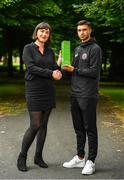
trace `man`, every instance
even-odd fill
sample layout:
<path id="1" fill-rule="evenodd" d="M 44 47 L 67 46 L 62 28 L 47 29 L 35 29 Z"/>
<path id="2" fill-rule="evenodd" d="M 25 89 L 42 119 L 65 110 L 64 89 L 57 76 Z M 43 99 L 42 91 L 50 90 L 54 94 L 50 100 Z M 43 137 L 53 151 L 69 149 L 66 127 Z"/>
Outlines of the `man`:
<path id="1" fill-rule="evenodd" d="M 96 109 L 98 93 L 98 86 L 101 64 L 102 58 L 101 49 L 95 40 L 95 39 L 91 38 L 91 31 L 92 33 L 91 23 L 85 20 L 82 20 L 77 23 L 77 32 L 78 36 L 81 41 L 81 44 L 77 47 L 75 48 L 74 55 L 74 59 L 71 67 L 71 65 L 64 66 L 64 70 L 65 70 L 72 73 L 71 90 L 71 110 L 74 129 L 76 134 L 77 142 L 77 155 L 73 157 L 73 159 L 68 162 L 63 163 L 63 167 L 70 168 L 78 167 L 83 168 L 82 170 L 82 174 L 89 175 L 95 172 L 95 159 L 97 155 L 98 138 L 97 136 L 96 113 Z M 87 161 L 85 163 L 85 152 L 86 134 L 88 138 L 88 147 L 89 149 Z"/>

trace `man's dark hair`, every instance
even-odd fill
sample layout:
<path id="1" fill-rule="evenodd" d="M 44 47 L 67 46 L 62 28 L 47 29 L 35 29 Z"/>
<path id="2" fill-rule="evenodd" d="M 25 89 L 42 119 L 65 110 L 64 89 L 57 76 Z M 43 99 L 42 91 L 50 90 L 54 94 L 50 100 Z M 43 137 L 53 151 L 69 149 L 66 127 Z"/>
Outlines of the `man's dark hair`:
<path id="1" fill-rule="evenodd" d="M 87 26 L 91 27 L 91 23 L 89 21 L 85 20 L 81 20 L 77 23 L 77 27 L 79 25 L 89 25 Z"/>

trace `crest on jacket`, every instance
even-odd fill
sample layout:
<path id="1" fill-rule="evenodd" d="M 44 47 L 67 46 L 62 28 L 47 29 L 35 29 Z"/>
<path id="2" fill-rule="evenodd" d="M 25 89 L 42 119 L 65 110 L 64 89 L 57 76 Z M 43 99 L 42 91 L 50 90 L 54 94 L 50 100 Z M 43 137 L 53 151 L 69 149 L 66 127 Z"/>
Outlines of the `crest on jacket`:
<path id="1" fill-rule="evenodd" d="M 87 58 L 87 53 L 83 53 L 82 56 L 82 60 L 86 60 Z"/>

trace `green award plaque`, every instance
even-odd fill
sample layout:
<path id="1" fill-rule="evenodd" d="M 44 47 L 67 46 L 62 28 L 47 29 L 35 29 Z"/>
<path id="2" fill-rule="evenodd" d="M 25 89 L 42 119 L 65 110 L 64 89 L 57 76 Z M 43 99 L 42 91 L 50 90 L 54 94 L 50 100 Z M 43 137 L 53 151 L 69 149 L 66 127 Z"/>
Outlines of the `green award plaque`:
<path id="1" fill-rule="evenodd" d="M 63 40 L 65 41 L 62 41 L 61 45 L 62 59 L 62 66 L 69 65 L 70 65 L 70 55 L 71 57 L 70 48 L 70 41 L 69 41 Z"/>

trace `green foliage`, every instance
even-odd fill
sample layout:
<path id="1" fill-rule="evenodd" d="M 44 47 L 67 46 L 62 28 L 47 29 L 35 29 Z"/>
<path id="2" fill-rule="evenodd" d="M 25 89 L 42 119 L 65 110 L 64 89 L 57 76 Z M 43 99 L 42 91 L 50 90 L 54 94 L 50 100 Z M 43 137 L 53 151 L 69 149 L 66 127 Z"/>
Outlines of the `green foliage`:
<path id="1" fill-rule="evenodd" d="M 114 45 L 121 44 L 123 47 L 124 39 L 124 1 L 122 0 L 68 0 L 65 1 L 61 0 L 1 0 L 0 3 L 0 57 L 6 53 L 6 54 L 11 51 L 13 54 L 13 50 L 17 49 L 20 54 L 25 44 L 31 42 L 32 33 L 36 24 L 42 21 L 46 21 L 52 26 L 53 32 L 53 40 L 51 44 L 58 54 L 62 40 L 71 40 L 71 45 L 72 51 L 79 42 L 78 41 L 76 30 L 76 25 L 78 21 L 85 18 L 91 21 L 94 27 L 93 35 L 95 35 L 98 42 L 102 48 L 106 59 L 108 55 L 108 50 L 112 52 L 113 44 Z M 123 57 L 116 47 L 113 52 L 118 51 L 118 57 L 115 63 L 122 62 Z M 110 63 L 115 62 L 113 61 L 109 55 Z M 8 62 L 12 59 L 10 58 Z M 116 66 L 116 64 L 113 65 Z"/>
<path id="2" fill-rule="evenodd" d="M 122 0 L 114 1 L 116 0 L 93 0 L 92 3 L 84 3 L 79 5 L 75 7 L 75 11 L 78 13 L 81 13 L 85 15 L 85 17 L 91 20 L 95 27 L 100 27 L 104 30 L 103 33 L 106 34 L 110 34 L 112 35 L 110 40 L 113 41 L 120 42 L 124 42 L 124 1 Z"/>
<path id="3" fill-rule="evenodd" d="M 43 21 L 47 21 L 52 23 L 53 29 L 58 32 L 58 34 L 62 33 L 65 37 L 66 38 L 70 38 L 67 36 L 74 34 L 75 27 L 76 23 L 79 19 L 87 18 L 91 20 L 97 30 L 99 27 L 105 35 L 109 34 L 111 39 L 109 40 L 119 42 L 124 42 L 124 6 L 124 1 L 122 0 L 114 1 L 116 0 L 74 0 L 67 1 L 57 0 L 5 0 L 1 0 L 0 3 L 0 15 L 1 19 L 0 23 L 1 27 L 9 26 L 10 27 L 14 27 L 12 26 L 18 27 L 22 29 L 24 28 L 26 29 L 33 28 L 38 22 Z"/>
<path id="4" fill-rule="evenodd" d="M 0 1 L 0 18 L 1 16 L 0 25 L 0 40 L 1 38 L 0 45 L 0 54 L 2 54 L 8 47 L 15 48 L 15 47 L 21 49 L 26 43 L 31 41 L 32 31 L 33 33 L 34 28 L 39 22 L 44 21 L 51 22 L 51 19 L 54 19 L 57 14 L 58 16 L 61 12 L 61 10 L 57 4 L 52 0 L 9 0 L 7 1 L 4 0 Z"/>
<path id="5" fill-rule="evenodd" d="M 1 23 L 3 27 L 3 25 L 12 26 L 18 26 L 20 27 L 25 26 L 25 28 L 31 26 L 33 26 L 37 24 L 37 22 L 43 21 L 43 19 L 54 17 L 55 15 L 60 13 L 61 11 L 58 5 L 55 4 L 53 0 L 46 0 L 42 1 L 38 0 L 39 1 L 15 0 L 3 0 L 0 2 L 0 6 L 1 12 L 0 11 L 1 19 Z"/>
<path id="6" fill-rule="evenodd" d="M 0 8 L 4 8 L 7 7 L 12 6 L 16 3 L 21 2 L 21 0 L 1 0 L 0 3 Z"/>

